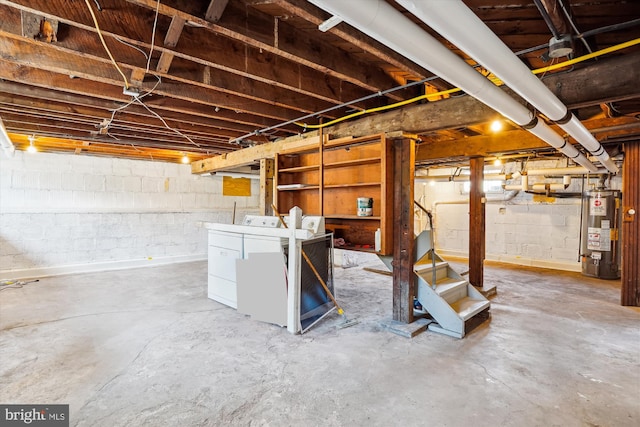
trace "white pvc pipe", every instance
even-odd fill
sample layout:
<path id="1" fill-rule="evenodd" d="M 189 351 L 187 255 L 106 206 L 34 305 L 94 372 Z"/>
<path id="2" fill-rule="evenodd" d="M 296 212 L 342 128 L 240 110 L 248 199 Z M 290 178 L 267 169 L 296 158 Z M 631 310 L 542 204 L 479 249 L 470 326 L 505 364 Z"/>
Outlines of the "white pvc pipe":
<path id="1" fill-rule="evenodd" d="M 600 169 L 594 172 L 582 167 L 566 167 L 562 168 L 555 168 L 537 169 L 533 169 L 527 170 L 526 174 L 530 176 L 540 176 L 544 175 L 547 176 L 570 175 L 598 174 L 605 174 L 609 172 L 605 169 Z"/>
<path id="2" fill-rule="evenodd" d="M 9 137 L 3 122 L 0 117 L 0 144 L 7 157 L 12 157 L 15 153 L 15 147 L 13 143 Z"/>
<path id="3" fill-rule="evenodd" d="M 618 172 L 618 168 L 599 142 L 595 138 L 568 109 L 497 36 L 460 0 L 395 0 L 417 17 L 469 55 L 499 78 L 506 84 L 548 118 L 557 122 L 568 116 L 569 122 L 557 124 L 595 156 L 599 159 L 603 166 L 613 173 Z"/>
<path id="4" fill-rule="evenodd" d="M 344 21 L 377 40 L 416 63 L 424 67 L 463 90 L 517 124 L 523 126 L 530 124 L 535 117 L 527 108 L 508 95 L 479 73 L 408 18 L 383 0 L 345 0 L 341 1 L 323 0 L 309 0 L 310 2 L 332 14 L 340 16 Z M 542 121 L 538 121 L 536 125 L 529 131 L 581 165 L 594 171 L 598 168 L 561 136 Z M 454 15 L 450 19 L 455 20 Z"/>
<path id="5" fill-rule="evenodd" d="M 417 180 L 426 180 L 436 182 L 466 182 L 470 180 L 470 176 L 464 175 L 458 175 L 454 176 L 448 175 L 417 175 L 413 177 Z M 486 181 L 494 180 L 499 181 L 504 181 L 512 178 L 510 174 L 487 174 L 482 177 Z"/>

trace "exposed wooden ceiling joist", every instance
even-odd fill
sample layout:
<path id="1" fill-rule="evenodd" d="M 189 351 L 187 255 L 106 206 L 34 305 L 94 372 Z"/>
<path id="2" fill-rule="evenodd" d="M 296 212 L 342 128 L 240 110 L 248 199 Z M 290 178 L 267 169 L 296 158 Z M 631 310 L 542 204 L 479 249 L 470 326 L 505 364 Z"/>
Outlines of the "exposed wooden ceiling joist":
<path id="1" fill-rule="evenodd" d="M 159 150 L 171 145 L 181 151 L 189 144 L 198 152 L 213 155 L 302 133 L 307 129 L 288 122 L 308 114 L 302 121 L 313 124 L 435 90 L 422 84 L 389 93 L 385 92 L 401 83 L 429 77 L 431 73 L 342 22 L 323 34 L 317 27 L 330 15 L 305 0 L 208 0 L 189 2 L 178 0 L 112 0 L 101 2 L 100 11 L 90 2 L 110 51 L 132 86 L 145 94 L 153 88 L 153 93 L 137 101 L 123 93 L 124 82 L 102 45 L 86 2 L 62 0 L 0 0 L 0 114 L 7 115 L 12 133 L 27 136 L 39 128 L 51 136 L 74 138 L 66 145 L 80 154 L 91 152 L 97 138 L 110 138 L 105 143 L 121 144 L 117 156 L 139 144 L 157 144 Z M 425 143 L 453 144 L 488 134 L 483 120 L 495 116 L 487 107 L 456 97 L 441 104 L 434 102 L 414 105 L 333 126 L 330 131 L 333 135 L 422 130 Z M 545 80 L 559 96 L 577 111 L 581 119 L 640 113 L 638 89 L 629 82 L 637 75 L 594 65 L 593 60 L 562 71 L 572 78 L 546 74 Z M 462 0 L 513 50 L 528 49 L 522 60 L 532 68 L 550 64 L 545 49 L 551 35 L 538 10 L 530 0 Z M 640 18 L 640 3 L 627 0 L 588 0 L 570 3 L 572 16 L 578 29 L 593 32 L 586 40 L 593 50 L 640 36 L 640 26 L 632 23 Z M 385 0 L 470 63 L 474 61 L 436 34 L 393 0 Z M 54 29 L 53 37 L 36 37 L 41 19 L 48 19 Z M 638 46 L 615 53 L 624 57 L 640 51 Z M 447 83 L 439 79 L 428 82 L 439 88 L 449 88 Z M 576 56 L 586 49 L 580 41 L 575 40 Z M 602 26 L 614 24 L 617 29 L 602 31 Z"/>

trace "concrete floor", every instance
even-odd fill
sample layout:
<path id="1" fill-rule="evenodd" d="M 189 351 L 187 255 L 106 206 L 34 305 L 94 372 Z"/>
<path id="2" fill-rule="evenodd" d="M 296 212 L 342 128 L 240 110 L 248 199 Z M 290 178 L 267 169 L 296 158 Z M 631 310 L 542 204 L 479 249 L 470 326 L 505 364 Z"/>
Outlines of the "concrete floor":
<path id="1" fill-rule="evenodd" d="M 640 309 L 619 306 L 619 282 L 589 279 L 577 274 L 521 267 L 487 266 L 485 280 L 498 285 L 498 295 L 492 301 L 492 319 L 460 341 L 428 331 L 410 340 L 384 331 L 380 323 L 391 318 L 391 278 L 361 270 L 362 265 L 381 267 L 378 260 L 359 253 L 360 267 L 336 270 L 338 297 L 350 317 L 360 318 L 360 325 L 336 330 L 340 319 L 335 313 L 303 336 L 291 336 L 285 329 L 257 322 L 206 297 L 206 264 L 202 262 L 148 268 L 47 278 L 19 289 L 8 289 L 0 293 L 0 403 L 70 403 L 72 426 L 363 426 L 640 426 Z"/>

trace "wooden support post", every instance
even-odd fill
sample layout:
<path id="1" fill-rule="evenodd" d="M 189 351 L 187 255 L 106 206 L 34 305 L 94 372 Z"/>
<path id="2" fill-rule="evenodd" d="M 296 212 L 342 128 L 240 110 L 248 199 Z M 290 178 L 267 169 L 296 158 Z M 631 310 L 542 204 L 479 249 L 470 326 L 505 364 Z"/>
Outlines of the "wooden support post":
<path id="1" fill-rule="evenodd" d="M 393 288 L 393 320 L 405 323 L 413 323 L 414 271 L 413 273 L 414 220 L 413 216 L 415 153 L 415 143 L 413 139 L 399 138 L 393 140 Z"/>
<path id="2" fill-rule="evenodd" d="M 485 196 L 483 187 L 484 175 L 484 157 L 470 158 L 470 171 L 469 222 L 469 282 L 477 288 L 483 288 L 483 264 L 485 257 L 485 245 L 486 241 L 485 232 Z"/>
<path id="3" fill-rule="evenodd" d="M 260 159 L 260 214 L 269 216 L 274 214 L 272 206 L 274 202 L 274 190 L 273 186 L 274 168 L 274 159 Z"/>
<path id="4" fill-rule="evenodd" d="M 626 306 L 640 306 L 640 221 L 639 217 L 640 213 L 640 141 L 625 143 L 624 150 L 625 156 L 622 177 L 622 223 L 621 242 L 622 246 L 621 305 Z"/>

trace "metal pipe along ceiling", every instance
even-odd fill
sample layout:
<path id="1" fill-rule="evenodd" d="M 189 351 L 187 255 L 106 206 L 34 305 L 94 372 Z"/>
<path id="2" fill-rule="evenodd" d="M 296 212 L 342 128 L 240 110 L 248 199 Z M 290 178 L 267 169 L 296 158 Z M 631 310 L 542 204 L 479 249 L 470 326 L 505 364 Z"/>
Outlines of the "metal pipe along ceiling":
<path id="1" fill-rule="evenodd" d="M 383 0 L 355 0 L 343 1 L 321 0 L 308 0 L 333 15 L 337 15 L 349 24 L 458 87 L 533 134 L 589 170 L 596 171 L 597 167 L 571 144 L 542 121 L 538 121 L 534 114 L 479 73 L 408 18 Z"/>
<path id="2" fill-rule="evenodd" d="M 551 120 L 555 122 L 599 160 L 605 168 L 614 173 L 618 172 L 618 168 L 603 147 L 595 138 L 568 109 L 529 69 L 461 0 L 395 0 L 401 5 L 493 73 L 518 94 Z"/>

